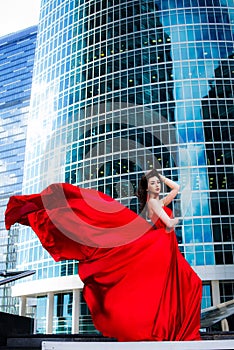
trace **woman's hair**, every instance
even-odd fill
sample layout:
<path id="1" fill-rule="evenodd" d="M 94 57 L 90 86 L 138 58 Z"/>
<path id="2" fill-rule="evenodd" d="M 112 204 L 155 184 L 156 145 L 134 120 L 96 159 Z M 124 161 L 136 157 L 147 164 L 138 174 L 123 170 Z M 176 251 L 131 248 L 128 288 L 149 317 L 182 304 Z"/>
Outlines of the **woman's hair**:
<path id="1" fill-rule="evenodd" d="M 147 200 L 147 196 L 148 180 L 153 177 L 155 176 L 161 181 L 159 176 L 159 172 L 155 169 L 153 169 L 149 171 L 144 175 L 143 175 L 139 183 L 138 189 L 136 195 L 138 198 L 140 205 L 140 212 L 144 211 L 146 204 Z"/>

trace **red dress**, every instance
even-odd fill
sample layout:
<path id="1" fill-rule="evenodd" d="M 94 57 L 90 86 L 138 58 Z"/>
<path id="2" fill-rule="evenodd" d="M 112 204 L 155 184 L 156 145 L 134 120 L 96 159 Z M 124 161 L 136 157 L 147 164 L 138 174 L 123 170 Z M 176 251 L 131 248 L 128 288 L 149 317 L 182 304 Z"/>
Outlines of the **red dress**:
<path id="1" fill-rule="evenodd" d="M 53 184 L 39 194 L 19 196 L 12 196 L 9 201 L 6 212 L 6 228 L 8 229 L 16 222 L 30 226 L 38 236 L 43 246 L 56 261 L 67 259 L 79 259 L 79 275 L 84 284 L 84 297 L 90 310 L 95 327 L 105 336 L 115 338 L 121 341 L 169 341 L 196 340 L 200 339 L 199 329 L 200 325 L 201 280 L 180 253 L 174 231 L 168 233 L 163 222 L 159 219 L 156 223 L 157 228 L 153 229 L 151 225 L 142 218 L 107 195 L 91 189 L 83 189 L 67 184 Z M 163 207 L 166 212 L 171 215 L 170 209 Z"/>

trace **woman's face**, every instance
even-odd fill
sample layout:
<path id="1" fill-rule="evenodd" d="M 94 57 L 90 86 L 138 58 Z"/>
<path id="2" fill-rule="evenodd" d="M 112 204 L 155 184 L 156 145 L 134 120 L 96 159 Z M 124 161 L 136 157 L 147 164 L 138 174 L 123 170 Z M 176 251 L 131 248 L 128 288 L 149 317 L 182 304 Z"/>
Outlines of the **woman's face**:
<path id="1" fill-rule="evenodd" d="M 148 179 L 148 192 L 153 194 L 158 195 L 160 193 L 161 189 L 161 183 L 158 177 L 154 176 Z"/>

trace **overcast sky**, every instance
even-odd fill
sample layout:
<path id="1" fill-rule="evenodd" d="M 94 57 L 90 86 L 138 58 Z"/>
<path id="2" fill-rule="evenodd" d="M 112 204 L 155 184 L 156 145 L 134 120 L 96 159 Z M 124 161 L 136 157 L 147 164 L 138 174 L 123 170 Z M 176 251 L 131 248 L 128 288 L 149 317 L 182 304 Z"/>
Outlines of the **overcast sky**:
<path id="1" fill-rule="evenodd" d="M 25 28 L 29 27 L 33 25 L 38 24 L 40 4 L 41 0 L 0 0 L 0 36 L 3 36 L 7 34 L 12 33 Z"/>

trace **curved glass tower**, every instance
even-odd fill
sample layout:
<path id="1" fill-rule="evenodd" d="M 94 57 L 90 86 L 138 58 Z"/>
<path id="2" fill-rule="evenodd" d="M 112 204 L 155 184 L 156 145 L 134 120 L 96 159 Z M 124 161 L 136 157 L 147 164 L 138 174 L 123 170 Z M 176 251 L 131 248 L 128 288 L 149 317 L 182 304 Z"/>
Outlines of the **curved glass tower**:
<path id="1" fill-rule="evenodd" d="M 132 209 L 138 210 L 134 194 L 139 178 L 145 170 L 155 167 L 174 180 L 181 184 L 181 193 L 174 205 L 174 213 L 182 218 L 182 223 L 177 229 L 178 242 L 185 257 L 204 281 L 203 308 L 232 298 L 234 285 L 233 261 L 234 257 L 233 240 L 233 127 L 234 111 L 233 107 L 234 51 L 233 45 L 234 29 L 234 6 L 232 0 L 129 0 L 95 1 L 73 0 L 68 1 L 42 0 L 32 89 L 31 114 L 28 129 L 24 193 L 36 193 L 53 182 L 67 182 L 85 187 L 93 187 L 112 196 Z M 22 296 L 22 304 L 25 305 L 25 297 L 40 296 L 37 301 L 37 313 L 41 320 L 47 303 L 47 317 L 39 330 L 50 332 L 59 331 L 57 325 L 66 332 L 85 331 L 83 319 L 87 311 L 75 306 L 80 297 L 78 292 L 82 287 L 77 278 L 77 262 L 69 261 L 55 264 L 43 249 L 35 236 L 30 230 L 22 228 L 18 264 L 19 268 L 37 269 L 36 279 L 46 279 L 38 288 L 37 280 L 19 284 L 15 288 L 15 294 Z M 60 323 L 66 319 L 66 330 Z"/>

